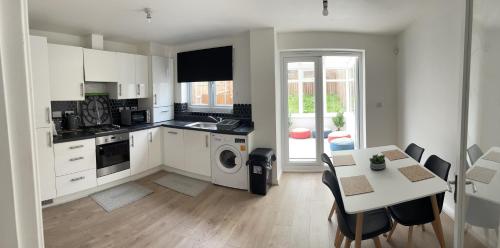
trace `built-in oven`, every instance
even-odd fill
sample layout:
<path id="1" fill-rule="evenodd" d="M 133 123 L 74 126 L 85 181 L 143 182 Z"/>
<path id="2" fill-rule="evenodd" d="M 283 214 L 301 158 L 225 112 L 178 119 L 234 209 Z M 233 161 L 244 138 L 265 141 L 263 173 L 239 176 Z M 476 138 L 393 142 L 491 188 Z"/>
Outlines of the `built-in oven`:
<path id="1" fill-rule="evenodd" d="M 104 136 L 100 137 L 96 137 L 96 143 L 97 177 L 101 177 L 125 170 L 130 169 L 130 163 L 129 140 L 129 132 Z"/>

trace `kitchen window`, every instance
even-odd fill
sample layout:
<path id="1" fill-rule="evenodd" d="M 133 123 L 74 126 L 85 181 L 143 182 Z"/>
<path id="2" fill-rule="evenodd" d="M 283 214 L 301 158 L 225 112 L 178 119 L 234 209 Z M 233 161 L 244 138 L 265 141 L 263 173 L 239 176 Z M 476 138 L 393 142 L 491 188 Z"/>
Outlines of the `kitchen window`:
<path id="1" fill-rule="evenodd" d="M 189 97 L 189 103 L 191 110 L 198 111 L 205 111 L 209 112 L 216 111 L 231 111 L 233 104 L 233 81 L 208 81 L 204 82 L 194 82 L 190 83 L 188 87 Z"/>

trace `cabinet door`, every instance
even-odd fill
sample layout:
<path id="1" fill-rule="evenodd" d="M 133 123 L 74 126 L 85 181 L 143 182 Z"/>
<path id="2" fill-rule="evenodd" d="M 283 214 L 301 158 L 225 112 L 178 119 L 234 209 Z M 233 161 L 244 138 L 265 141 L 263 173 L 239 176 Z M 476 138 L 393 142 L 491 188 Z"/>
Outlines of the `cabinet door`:
<path id="1" fill-rule="evenodd" d="M 115 52 L 91 49 L 84 49 L 84 61 L 85 81 L 94 82 L 118 82 L 118 66 L 116 54 Z"/>
<path id="2" fill-rule="evenodd" d="M 130 160 L 131 176 L 142 172 L 148 169 L 149 164 L 148 161 L 149 157 L 148 140 L 148 130 L 142 130 L 140 131 L 132 132 L 128 135 L 130 135 Z"/>
<path id="3" fill-rule="evenodd" d="M 85 99 L 83 71 L 83 49 L 79 47 L 52 44 L 48 44 L 49 60 L 50 95 L 52 101 L 79 101 Z"/>
<path id="4" fill-rule="evenodd" d="M 153 103 L 154 107 L 158 107 L 167 106 L 173 105 L 173 93 L 174 89 L 173 82 L 173 69 L 172 67 L 173 63 L 172 59 L 156 56 L 152 56 L 152 74 L 153 92 L 154 96 Z"/>
<path id="5" fill-rule="evenodd" d="M 184 145 L 185 167 L 187 171 L 197 174 L 207 176 L 211 176 L 210 144 L 210 134 L 207 132 L 194 131 L 188 130 L 184 130 Z"/>
<path id="6" fill-rule="evenodd" d="M 135 55 L 133 54 L 121 53 L 117 53 L 118 72 L 118 76 L 117 99 L 125 99 L 136 98 L 134 89 L 135 85 Z"/>
<path id="7" fill-rule="evenodd" d="M 168 128 L 164 127 L 163 132 L 163 163 L 168 166 L 179 169 L 185 170 L 184 161 L 184 141 L 183 136 L 184 130 L 172 128 Z"/>
<path id="8" fill-rule="evenodd" d="M 154 128 L 148 130 L 149 146 L 149 168 L 153 168 L 162 164 L 162 137 L 161 128 Z"/>
<path id="9" fill-rule="evenodd" d="M 30 36 L 31 58 L 31 66 L 33 82 L 34 94 L 35 120 L 35 124 L 37 128 L 50 127 L 51 122 L 50 97 L 49 70 L 48 46 L 46 37 Z"/>
<path id="10" fill-rule="evenodd" d="M 139 55 L 135 55 L 135 73 L 136 83 L 138 86 L 138 98 L 144 98 L 148 97 L 148 83 L 149 79 L 148 66 L 148 61 L 147 56 Z"/>
<path id="11" fill-rule="evenodd" d="M 42 201 L 55 198 L 56 196 L 56 180 L 54 164 L 54 157 L 52 141 L 52 135 L 51 128 L 40 128 L 36 130 L 37 140 L 37 160 L 38 172 L 40 191 L 40 196 Z"/>

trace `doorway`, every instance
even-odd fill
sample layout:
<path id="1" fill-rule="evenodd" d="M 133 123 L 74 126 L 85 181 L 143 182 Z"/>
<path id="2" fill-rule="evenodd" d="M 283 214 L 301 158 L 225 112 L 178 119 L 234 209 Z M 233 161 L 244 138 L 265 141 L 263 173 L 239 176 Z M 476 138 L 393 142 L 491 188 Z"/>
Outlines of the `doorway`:
<path id="1" fill-rule="evenodd" d="M 320 158 L 322 152 L 330 155 L 332 151 L 357 149 L 365 146 L 362 142 L 364 134 L 362 110 L 363 94 L 363 51 L 313 51 L 309 52 L 297 51 L 295 52 L 282 52 L 281 57 L 282 74 L 281 91 L 281 110 L 283 114 L 281 119 L 282 131 L 282 152 L 286 165 L 285 170 L 313 170 L 322 169 L 323 165 Z"/>

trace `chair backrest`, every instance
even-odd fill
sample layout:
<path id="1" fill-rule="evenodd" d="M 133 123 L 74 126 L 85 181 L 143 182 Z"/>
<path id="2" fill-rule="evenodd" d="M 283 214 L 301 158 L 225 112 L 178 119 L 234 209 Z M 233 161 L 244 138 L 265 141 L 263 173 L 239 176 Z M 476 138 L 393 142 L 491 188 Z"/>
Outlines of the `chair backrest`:
<path id="1" fill-rule="evenodd" d="M 352 237 L 355 235 L 349 227 L 347 223 L 348 215 L 345 211 L 338 181 L 336 175 L 331 172 L 327 170 L 323 172 L 322 180 L 324 184 L 328 186 L 334 196 L 337 207 L 336 212 L 337 210 L 337 217 L 338 227 L 345 236 Z"/>
<path id="2" fill-rule="evenodd" d="M 425 149 L 419 146 L 414 143 L 412 143 L 408 145 L 405 151 L 406 155 L 407 154 L 420 163 L 422 155 L 423 154 Z"/>
<path id="3" fill-rule="evenodd" d="M 470 161 L 470 165 L 472 166 L 483 154 L 482 150 L 480 148 L 477 144 L 473 144 L 472 146 L 467 149 L 467 151 Z"/>
<path id="4" fill-rule="evenodd" d="M 322 161 L 327 164 L 330 169 L 332 173 L 336 174 L 335 169 L 332 162 L 326 153 L 323 153 L 321 156 Z"/>
<path id="5" fill-rule="evenodd" d="M 426 161 L 424 166 L 432 172 L 444 180 L 447 181 L 449 172 L 451 165 L 450 163 L 442 159 L 435 155 L 431 155 Z M 437 199 L 440 212 L 442 209 L 445 194 L 443 191 L 443 193 L 437 194 Z"/>

